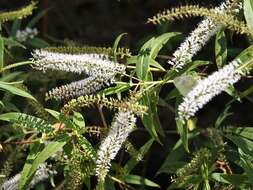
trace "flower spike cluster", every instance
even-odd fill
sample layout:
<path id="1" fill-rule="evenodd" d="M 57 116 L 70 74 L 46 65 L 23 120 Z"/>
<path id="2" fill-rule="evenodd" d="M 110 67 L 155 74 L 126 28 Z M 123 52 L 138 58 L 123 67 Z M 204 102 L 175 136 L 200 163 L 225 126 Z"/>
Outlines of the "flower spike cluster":
<path id="1" fill-rule="evenodd" d="M 230 63 L 219 70 L 215 72 L 206 78 L 202 80 L 200 80 L 192 90 L 184 97 L 183 102 L 179 105 L 178 109 L 178 113 L 179 119 L 183 121 L 186 120 L 195 115 L 195 113 L 199 110 L 213 98 L 217 95 L 224 91 L 231 85 L 239 81 L 241 78 L 245 73 L 242 71 L 237 70 L 240 64 L 240 60 L 236 59 Z"/>
<path id="2" fill-rule="evenodd" d="M 209 41 L 211 37 L 217 33 L 223 26 L 222 24 L 216 22 L 210 18 L 206 18 L 199 23 L 196 29 L 192 31 L 188 37 L 185 40 L 173 54 L 173 58 L 167 62 L 172 65 L 173 65 L 173 68 L 177 71 L 183 68 L 185 64 L 186 64 L 191 61 L 192 57 L 201 50 L 204 45 Z M 240 8 L 240 4 L 238 1 L 237 5 L 233 0 L 227 0 L 220 5 L 220 6 L 215 9 L 218 12 L 223 13 L 221 12 L 237 13 L 239 8 Z M 233 9 L 233 11 L 230 10 Z"/>
<path id="3" fill-rule="evenodd" d="M 69 84 L 58 87 L 53 89 L 47 93 L 46 98 L 49 99 L 55 98 L 56 99 L 67 99 L 79 96 L 93 93 L 114 81 L 114 78 L 117 73 L 123 74 L 125 71 L 125 66 L 118 63 L 110 60 L 108 54 L 86 53 L 78 54 L 64 53 L 53 51 L 48 50 L 50 49 L 43 49 L 39 50 L 35 50 L 32 55 L 33 55 L 33 68 L 44 71 L 51 70 L 56 70 L 81 74 L 89 75 L 89 77 L 79 81 L 73 82 Z"/>
<path id="4" fill-rule="evenodd" d="M 136 119 L 133 113 L 129 111 L 119 111 L 115 118 L 110 130 L 107 136 L 104 140 L 100 146 L 97 154 L 96 169 L 96 174 L 98 177 L 98 181 L 103 182 L 109 170 L 111 165 L 110 163 L 115 157 L 131 131 L 133 130 L 136 120 Z"/>

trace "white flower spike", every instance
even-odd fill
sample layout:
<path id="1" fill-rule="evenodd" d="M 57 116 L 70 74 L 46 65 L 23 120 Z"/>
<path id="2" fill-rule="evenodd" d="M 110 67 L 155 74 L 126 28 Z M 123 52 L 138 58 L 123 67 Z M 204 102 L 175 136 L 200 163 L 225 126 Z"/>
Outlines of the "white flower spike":
<path id="1" fill-rule="evenodd" d="M 99 181 L 104 181 L 105 178 L 109 170 L 111 165 L 110 162 L 114 159 L 121 147 L 124 142 L 130 133 L 133 129 L 136 121 L 134 114 L 129 111 L 125 110 L 127 111 L 120 111 L 115 117 L 115 119 L 107 136 L 102 143 L 99 148 L 97 155 L 96 170 L 96 174 L 98 177 Z"/>
<path id="2" fill-rule="evenodd" d="M 110 84 L 118 73 L 123 74 L 126 68 L 125 66 L 116 62 L 111 61 L 108 55 L 91 53 L 74 54 L 68 53 L 64 53 L 54 52 L 47 50 L 35 50 L 33 54 L 33 68 L 44 71 L 51 70 L 56 70 L 75 73 L 80 74 L 85 74 L 90 76 L 82 80 L 73 82 L 69 84 L 58 87 L 53 89 L 46 94 L 46 99 L 51 99 L 53 98 L 59 100 L 63 99 L 67 99 L 77 97 L 83 95 L 91 94 L 99 90 L 106 85 Z"/>
<path id="3" fill-rule="evenodd" d="M 46 99 L 53 99 L 53 98 L 57 100 L 75 98 L 73 97 L 78 97 L 84 95 L 88 95 L 93 93 L 99 90 L 105 86 L 105 85 L 109 85 L 112 80 L 113 80 L 114 74 L 112 74 L 108 73 L 106 76 L 96 77 L 92 76 L 85 79 L 73 82 L 69 84 L 63 85 L 59 87 L 54 88 L 47 93 L 46 94 Z"/>
<path id="4" fill-rule="evenodd" d="M 124 72 L 125 68 L 125 66 L 109 60 L 108 55 L 98 54 L 73 54 L 63 53 L 51 52 L 46 50 L 40 49 L 42 50 L 35 50 L 33 54 L 33 63 L 34 61 L 33 67 L 36 69 L 44 71 L 49 70 L 57 70 L 76 73 L 80 74 L 83 73 L 87 74 L 90 76 L 95 76 L 103 74 L 106 72 Z"/>
<path id="5" fill-rule="evenodd" d="M 229 64 L 225 66 L 221 69 L 215 72 L 206 78 L 202 80 L 199 81 L 187 95 L 183 98 L 183 102 L 178 106 L 178 113 L 179 119 L 183 121 L 189 119 L 189 118 L 194 116 L 197 111 L 199 110 L 213 98 L 217 95 L 224 91 L 231 85 L 239 81 L 240 80 L 242 75 L 245 73 L 241 71 L 237 71 L 238 66 L 240 65 L 240 61 L 238 60 L 234 60 Z"/>
<path id="6" fill-rule="evenodd" d="M 190 61 L 191 61 L 192 57 L 200 51 L 203 47 L 210 39 L 213 36 L 223 27 L 223 25 L 216 22 L 209 18 L 206 18 L 199 23 L 196 29 L 192 31 L 188 37 L 185 40 L 173 54 L 173 58 L 167 62 L 172 65 L 173 65 L 173 68 L 177 71 L 181 70 L 184 66 L 186 64 Z M 238 2 L 238 6 L 235 7 L 235 3 L 231 0 L 226 0 L 226 1 L 222 3 L 219 7 L 216 8 L 217 12 L 220 12 L 231 11 L 231 8 L 235 8 L 232 12 L 234 13 L 237 12 L 240 7 Z"/>

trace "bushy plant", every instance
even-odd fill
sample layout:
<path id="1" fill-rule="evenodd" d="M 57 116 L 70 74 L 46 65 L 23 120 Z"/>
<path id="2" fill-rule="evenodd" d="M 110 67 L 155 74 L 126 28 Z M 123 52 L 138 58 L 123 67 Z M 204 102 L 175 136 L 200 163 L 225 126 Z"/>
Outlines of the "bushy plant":
<path id="1" fill-rule="evenodd" d="M 32 28 L 45 12 L 40 13 L 31 20 L 22 31 L 17 27 L 26 16 L 31 15 L 37 3 L 33 2 L 27 6 L 16 11 L 0 13 L 0 25 L 14 20 L 11 33 L 2 30 L 0 38 L 0 69 L 1 75 L 0 86 L 2 90 L 1 111 L 0 119 L 2 123 L 0 139 L 3 158 L 0 179 L 2 190 L 40 188 L 49 189 L 51 185 L 57 189 L 94 189 L 98 190 L 129 189 L 231 189 L 253 189 L 253 144 L 253 127 L 231 122 L 230 118 L 238 113 L 230 111 L 233 105 L 245 101 L 251 104 L 253 88 L 250 74 L 253 67 L 253 55 L 252 36 L 253 0 L 226 0 L 219 6 L 211 9 L 193 5 L 182 6 L 161 12 L 146 21 L 159 26 L 179 19 L 187 19 L 191 17 L 205 17 L 185 39 L 180 32 L 168 32 L 151 38 L 144 43 L 137 54 L 133 54 L 128 48 L 119 46 L 120 40 L 127 35 L 123 34 L 117 37 L 112 47 L 76 46 L 69 44 L 62 46 L 52 46 L 36 36 L 39 32 Z M 167 158 L 161 163 L 155 177 L 146 176 L 137 167 L 143 164 L 147 154 L 151 157 L 157 156 L 152 150 L 152 146 L 169 147 Z M 223 109 L 211 123 L 200 124 L 202 109 L 217 96 L 222 96 L 229 95 L 228 101 L 223 103 Z M 7 53 L 19 60 L 24 54 L 15 54 L 16 50 L 25 46 L 30 47 L 32 59 L 9 65 Z M 36 100 L 26 87 L 34 84 L 36 80 L 46 88 L 45 101 L 50 102 L 46 104 L 39 95 Z M 194 58 L 210 40 L 214 40 L 215 61 L 210 54 L 201 60 Z M 236 44 L 229 46 L 227 35 L 247 40 L 247 47 L 242 48 Z M 168 130 L 160 120 L 162 114 L 173 116 L 173 125 Z M 59 77 L 75 80 L 67 84 L 49 89 L 50 83 L 54 84 Z M 166 61 L 160 52 L 167 50 L 167 43 L 175 46 L 171 56 Z M 164 187 L 156 180 L 162 173 L 166 176 L 168 187 Z M 29 76 L 24 76 L 22 72 L 9 70 L 26 65 L 32 66 L 25 69 Z M 96 120 L 101 120 L 100 124 L 92 123 L 87 117 L 97 111 Z M 148 136 L 147 141 L 141 145 L 134 139 L 142 135 Z M 20 106 L 18 102 L 13 95 L 19 95 L 28 100 Z M 166 144 L 171 137 L 178 139 L 170 145 Z M 184 39 L 179 46 L 174 45 L 174 40 Z M 169 113 L 161 113 L 159 110 L 162 106 Z M 19 168 L 13 165 L 20 161 Z M 241 48 L 235 54 L 234 48 Z M 27 86 L 20 80 L 26 80 Z M 147 161 L 145 167 L 151 167 Z M 35 69 L 38 74 L 34 75 Z"/>

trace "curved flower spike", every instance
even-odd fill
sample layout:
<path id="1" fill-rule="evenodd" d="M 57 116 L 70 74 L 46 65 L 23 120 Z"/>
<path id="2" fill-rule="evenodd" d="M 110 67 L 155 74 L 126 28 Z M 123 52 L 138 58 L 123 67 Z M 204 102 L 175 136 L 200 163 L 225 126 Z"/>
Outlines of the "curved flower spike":
<path id="1" fill-rule="evenodd" d="M 89 75 L 88 78 L 55 88 L 50 91 L 46 94 L 46 99 L 53 99 L 51 98 L 60 99 L 78 97 L 78 96 L 91 94 L 114 81 L 114 77 L 119 73 L 123 74 L 125 71 L 125 66 L 116 62 L 111 61 L 108 55 L 104 54 L 89 53 L 75 54 L 68 53 L 64 52 L 64 53 L 55 52 L 53 48 L 52 52 L 51 50 L 35 50 L 33 54 L 33 68 L 44 71 L 49 70 L 56 70 L 75 73 L 81 74 L 83 73 Z"/>
<path id="2" fill-rule="evenodd" d="M 129 111 L 119 111 L 115 118 L 110 130 L 107 136 L 102 143 L 99 148 L 97 155 L 96 170 L 96 174 L 98 177 L 98 181 L 103 182 L 109 170 L 111 165 L 110 163 L 115 157 L 126 139 L 131 131 L 132 131 L 136 121 L 134 114 Z"/>
<path id="3" fill-rule="evenodd" d="M 190 34 L 185 40 L 173 54 L 173 58 L 167 62 L 172 65 L 173 65 L 173 68 L 177 71 L 183 68 L 185 64 L 186 64 L 190 61 L 191 61 L 192 57 L 200 51 L 203 47 L 210 39 L 213 36 L 223 27 L 223 25 L 216 22 L 209 18 L 206 18 L 199 23 L 195 30 L 193 30 Z M 222 3 L 219 7 L 216 8 L 217 12 L 225 12 L 227 11 L 233 13 L 237 13 L 240 8 L 241 3 L 234 0 L 226 0 L 226 1 Z"/>
<path id="4" fill-rule="evenodd" d="M 179 119 L 183 121 L 183 120 L 188 119 L 193 116 L 194 116 L 197 111 L 199 110 L 213 98 L 217 95 L 224 91 L 231 85 L 235 83 L 240 80 L 242 75 L 244 75 L 244 72 L 237 71 L 238 66 L 240 65 L 240 61 L 238 60 L 234 60 L 229 64 L 225 66 L 221 69 L 215 72 L 206 78 L 202 80 L 200 80 L 194 88 L 183 98 L 183 102 L 178 106 L 178 113 Z"/>

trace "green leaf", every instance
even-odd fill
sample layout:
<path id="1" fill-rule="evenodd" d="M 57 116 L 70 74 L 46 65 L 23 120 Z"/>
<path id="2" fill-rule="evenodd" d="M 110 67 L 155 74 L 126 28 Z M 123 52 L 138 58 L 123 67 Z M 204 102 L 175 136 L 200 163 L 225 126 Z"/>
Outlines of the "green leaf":
<path id="1" fill-rule="evenodd" d="M 28 42 L 32 47 L 37 48 L 44 48 L 49 46 L 49 44 L 45 41 L 41 39 L 34 37 L 36 38 L 34 38 L 27 40 L 27 44 Z"/>
<path id="2" fill-rule="evenodd" d="M 138 185 L 143 185 L 153 187 L 159 187 L 157 188 L 161 187 L 157 184 L 148 179 L 142 177 L 137 175 L 129 175 L 131 174 L 124 176 L 123 179 L 126 183 Z"/>
<path id="3" fill-rule="evenodd" d="M 244 169 L 250 182 L 251 182 L 252 185 L 253 183 L 253 165 L 252 160 L 253 162 L 252 156 L 250 156 L 246 154 L 242 151 L 243 150 L 239 148 L 238 151 L 240 155 L 240 161 L 241 165 Z"/>
<path id="4" fill-rule="evenodd" d="M 72 129 L 77 130 L 77 126 L 75 124 L 71 119 L 70 117 L 61 113 L 60 113 L 59 117 L 59 121 L 65 124 L 67 128 L 71 128 Z"/>
<path id="5" fill-rule="evenodd" d="M 160 142 L 158 135 L 158 133 L 163 136 L 165 136 L 165 135 L 160 123 L 157 109 L 157 105 L 159 101 L 159 93 L 160 89 L 154 89 L 151 91 L 149 91 L 145 93 L 142 97 L 142 104 L 148 107 L 148 109 L 147 114 L 144 114 L 142 121 L 144 125 L 144 126 L 153 138 L 159 142 Z"/>
<path id="6" fill-rule="evenodd" d="M 50 156 L 54 154 L 61 149 L 66 144 L 69 139 L 70 138 L 66 135 L 64 136 L 62 136 L 54 141 L 53 141 L 46 145 L 44 149 L 40 152 L 37 155 L 34 159 L 27 159 L 19 181 L 19 189 L 24 190 L 26 189 L 26 187 L 32 179 L 32 178 L 36 171 L 39 165 L 40 164 L 46 161 Z"/>
<path id="7" fill-rule="evenodd" d="M 179 134 L 182 141 L 184 147 L 187 152 L 189 152 L 188 143 L 188 130 L 187 125 L 182 123 L 180 120 L 176 120 L 176 122 L 177 130 Z"/>
<path id="8" fill-rule="evenodd" d="M 136 73 L 138 78 L 144 80 L 142 81 L 146 81 L 147 76 L 150 62 L 150 49 L 148 48 L 146 49 L 141 51 L 138 56 L 137 58 L 136 69 Z"/>
<path id="9" fill-rule="evenodd" d="M 247 63 L 252 62 L 253 58 L 253 45 L 250 46 L 241 52 L 236 58 L 237 59 L 241 61 L 242 63 L 242 65 Z"/>
<path id="10" fill-rule="evenodd" d="M 223 67 L 226 64 L 227 60 L 228 51 L 227 48 L 227 42 L 224 30 L 223 28 L 221 31 L 220 30 L 216 36 L 215 43 L 215 52 L 216 64 L 219 69 Z M 238 96 L 238 94 L 234 87 L 231 85 L 226 91 L 228 94 L 236 99 L 240 100 Z"/>
<path id="11" fill-rule="evenodd" d="M 0 36 L 0 69 L 2 69 L 4 65 L 4 41 L 1 35 Z"/>
<path id="12" fill-rule="evenodd" d="M 182 167 L 187 163 L 179 160 L 181 160 L 186 156 L 186 152 L 183 146 L 181 146 L 177 148 L 172 150 L 167 156 L 167 157 L 157 172 L 157 174 L 165 173 L 169 174 L 175 172 L 176 172 L 176 170 Z"/>
<path id="13" fill-rule="evenodd" d="M 171 33 L 166 33 L 161 35 L 157 37 L 153 40 L 152 39 L 150 47 L 151 49 L 151 53 L 150 51 L 151 58 L 155 59 L 157 56 L 159 52 L 162 48 L 171 38 L 179 36 L 182 33 L 174 32 L 169 32 Z"/>
<path id="14" fill-rule="evenodd" d="M 55 118 L 55 119 L 60 120 L 60 115 L 61 113 L 54 110 L 49 109 L 45 109 L 45 111 L 46 111 Z"/>
<path id="15" fill-rule="evenodd" d="M 198 60 L 194 61 L 186 65 L 183 69 L 178 72 L 173 69 L 168 70 L 168 71 L 164 77 L 163 81 L 172 80 L 177 77 L 180 76 L 185 73 L 188 73 L 193 70 L 197 68 L 198 67 L 210 64 L 210 62 L 208 61 L 207 61 Z"/>
<path id="16" fill-rule="evenodd" d="M 239 137 L 240 136 L 226 134 L 225 136 L 230 140 L 238 147 L 244 151 L 242 152 L 244 152 L 252 156 L 253 158 L 253 141 L 251 141 L 245 138 Z"/>
<path id="17" fill-rule="evenodd" d="M 11 112 L 9 113 L 1 114 L 0 116 L 0 120 L 9 122 L 16 121 L 17 121 L 20 116 L 22 113 L 15 112 Z"/>
<path id="18" fill-rule="evenodd" d="M 82 136 L 78 136 L 78 141 L 80 145 L 84 150 L 87 155 L 89 155 L 89 156 L 95 163 L 96 159 L 96 153 L 93 147 L 90 143 L 86 138 Z"/>
<path id="19" fill-rule="evenodd" d="M 131 88 L 131 84 L 129 83 L 122 83 L 118 84 L 114 87 L 105 88 L 104 90 L 98 92 L 98 94 L 103 95 L 107 95 L 105 96 L 110 95 L 120 93 L 125 91 Z"/>
<path id="20" fill-rule="evenodd" d="M 183 139 L 179 139 L 167 156 L 165 160 L 162 164 L 162 165 L 158 171 L 157 174 L 164 173 L 169 173 L 167 174 L 174 173 L 184 162 L 178 160 L 182 160 L 186 157 L 187 153 L 183 145 L 182 140 Z M 189 141 L 192 139 L 196 138 L 201 133 L 197 130 L 194 130 L 188 134 L 188 139 Z"/>
<path id="21" fill-rule="evenodd" d="M 144 157 L 144 155 L 148 152 L 154 141 L 155 140 L 151 139 L 145 143 L 138 151 L 139 154 L 138 157 L 141 156 L 139 157 Z M 127 173 L 128 174 L 130 173 L 139 162 L 140 161 L 138 161 L 134 158 L 133 157 L 125 164 L 124 169 Z"/>
<path id="22" fill-rule="evenodd" d="M 241 185 L 241 184 L 248 183 L 249 183 L 249 182 L 246 175 L 238 174 L 230 174 L 216 173 L 212 173 L 210 177 L 214 180 L 218 182 L 228 184 L 232 184 L 237 187 Z"/>
<path id="23" fill-rule="evenodd" d="M 26 180 L 25 177 L 21 177 L 24 176 L 28 176 L 30 172 L 32 165 L 32 163 L 34 160 L 43 149 L 44 145 L 38 142 L 34 143 L 36 144 L 31 145 L 30 150 L 30 152 L 28 156 L 27 157 L 26 162 L 24 166 L 22 171 L 20 180 L 19 181 L 19 185 L 27 182 L 23 181 Z M 19 189 L 21 189 L 20 187 Z"/>
<path id="24" fill-rule="evenodd" d="M 201 166 L 201 170 L 203 181 L 204 179 L 203 189 L 206 190 L 211 190 L 211 188 L 209 182 L 209 170 L 208 165 L 204 162 Z"/>
<path id="25" fill-rule="evenodd" d="M 241 92 L 239 96 L 241 97 L 239 98 L 244 98 L 253 93 L 253 85 L 250 86 L 252 87 L 250 87 L 246 90 L 242 92 Z"/>
<path id="26" fill-rule="evenodd" d="M 226 105 L 224 110 L 220 114 L 216 120 L 215 125 L 214 124 L 215 128 L 218 128 L 222 124 L 224 120 L 233 114 L 232 112 L 229 112 L 229 110 L 231 107 L 229 103 L 228 105 Z"/>
<path id="27" fill-rule="evenodd" d="M 150 66 L 154 66 L 152 67 L 159 69 L 161 71 L 165 71 L 165 70 L 158 62 L 151 58 L 150 62 Z"/>
<path id="28" fill-rule="evenodd" d="M 252 33 L 253 29 L 253 0 L 244 0 L 244 14 L 247 24 L 247 25 L 251 31 Z"/>
<path id="29" fill-rule="evenodd" d="M 19 30 L 21 25 L 22 20 L 20 19 L 18 19 L 14 21 L 12 25 L 11 32 L 11 36 L 14 37 L 15 37 L 17 30 Z"/>
<path id="30" fill-rule="evenodd" d="M 49 11 L 49 8 L 45 9 L 41 11 L 34 17 L 30 20 L 26 27 L 32 28 L 45 14 Z"/>
<path id="31" fill-rule="evenodd" d="M 222 30 L 218 32 L 216 36 L 215 43 L 215 51 L 216 63 L 218 67 L 219 68 L 223 67 L 226 64 L 227 60 L 227 43 L 225 34 L 224 30 Z"/>
<path id="32" fill-rule="evenodd" d="M 139 79 L 146 80 L 150 65 L 155 66 L 155 67 L 161 69 L 159 70 L 164 70 L 164 69 L 159 63 L 155 61 L 155 59 L 157 56 L 162 47 L 172 38 L 180 34 L 181 33 L 172 32 L 171 33 L 167 33 L 163 34 L 162 35 L 155 38 L 156 37 L 153 37 L 144 44 L 141 49 L 137 57 L 136 68 L 136 73 Z"/>
<path id="33" fill-rule="evenodd" d="M 31 99 L 35 101 L 37 101 L 34 97 L 25 91 L 18 88 L 9 83 L 4 82 L 0 81 L 0 89 L 4 89 L 2 90 L 7 91 L 13 94 L 27 98 Z"/>
<path id="34" fill-rule="evenodd" d="M 117 51 L 119 44 L 120 41 L 124 35 L 127 35 L 127 33 L 123 33 L 119 35 L 114 42 L 113 49 L 113 51 L 114 61 L 117 62 Z"/>
<path id="35" fill-rule="evenodd" d="M 22 126 L 23 127 L 32 129 L 36 129 L 40 132 L 44 133 L 48 133 L 53 132 L 53 128 L 51 124 L 44 120 L 40 118 L 22 113 L 16 112 L 12 112 L 8 113 L 2 114 L 0 116 L 0 120 L 1 120 L 18 124 Z"/>
<path id="36" fill-rule="evenodd" d="M 21 75 L 22 77 L 23 72 L 10 72 L 12 73 L 7 73 L 3 76 L 0 78 L 0 81 L 7 82 L 13 81 L 15 79 L 19 77 L 20 78 L 19 76 Z"/>
<path id="37" fill-rule="evenodd" d="M 82 114 L 78 113 L 79 112 L 74 112 L 73 119 L 74 124 L 76 125 L 78 130 L 84 129 L 85 127 L 85 122 L 83 117 Z"/>
<path id="38" fill-rule="evenodd" d="M 249 139 L 253 141 L 253 128 L 251 127 L 227 127 L 222 130 L 227 133 L 232 133 L 245 138 Z"/>
<path id="39" fill-rule="evenodd" d="M 11 48 L 12 47 L 19 47 L 25 49 L 27 48 L 22 44 L 11 38 L 7 38 L 3 37 L 4 43 L 7 47 Z"/>
<path id="40" fill-rule="evenodd" d="M 20 111 L 17 107 L 17 106 L 13 104 L 13 103 L 8 100 L 4 100 L 2 101 L 4 105 L 4 111 L 8 112 L 12 112 L 12 111 L 16 112 L 20 112 Z"/>
<path id="41" fill-rule="evenodd" d="M 184 96 L 186 96 L 187 95 L 189 91 L 191 91 L 193 87 L 194 87 L 197 82 L 197 81 L 193 76 L 189 75 L 184 75 L 177 77 L 173 80 L 174 84 L 180 93 Z"/>
<path id="42" fill-rule="evenodd" d="M 111 190 L 116 190 L 114 183 L 116 183 L 114 181 L 110 180 L 105 180 L 105 185 L 104 183 L 105 188 L 103 189 L 108 190 L 106 189 Z"/>
<path id="43" fill-rule="evenodd" d="M 32 64 L 32 62 L 30 61 L 22 61 L 24 62 L 20 62 L 8 65 L 2 68 L 0 71 L 1 72 L 14 68 L 21 66 L 28 65 L 28 64 Z"/>

